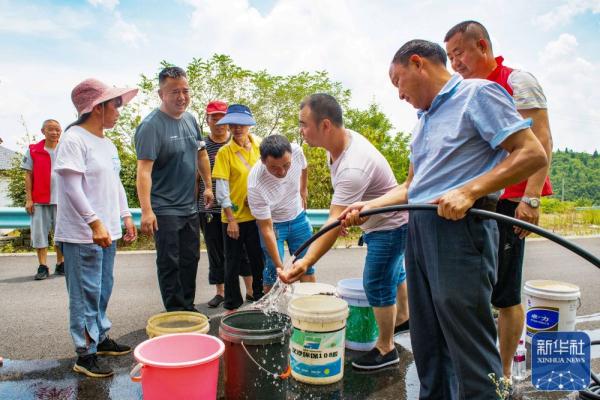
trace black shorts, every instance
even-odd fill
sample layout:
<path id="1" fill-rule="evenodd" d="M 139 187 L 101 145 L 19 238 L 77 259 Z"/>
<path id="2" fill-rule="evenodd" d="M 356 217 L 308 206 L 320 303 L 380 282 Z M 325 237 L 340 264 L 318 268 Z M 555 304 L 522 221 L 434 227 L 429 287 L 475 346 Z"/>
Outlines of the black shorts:
<path id="1" fill-rule="evenodd" d="M 498 222 L 499 235 L 498 258 L 498 267 L 497 282 L 493 289 L 491 303 L 498 308 L 504 308 L 514 306 L 521 303 L 521 290 L 525 240 L 520 238 L 514 232 L 514 226 L 507 224 Z M 499 200 L 496 212 L 507 216 L 514 217 L 516 208 L 520 203 L 507 200 Z"/>

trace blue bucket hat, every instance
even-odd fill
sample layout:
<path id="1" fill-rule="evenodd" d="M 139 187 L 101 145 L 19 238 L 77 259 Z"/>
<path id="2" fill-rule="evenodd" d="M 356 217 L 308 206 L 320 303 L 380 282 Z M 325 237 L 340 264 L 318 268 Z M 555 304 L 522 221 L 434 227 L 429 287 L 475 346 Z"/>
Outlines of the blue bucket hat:
<path id="1" fill-rule="evenodd" d="M 231 104 L 227 109 L 225 116 L 218 121 L 216 125 L 221 125 L 230 124 L 250 126 L 257 125 L 250 110 L 247 106 L 239 104 Z"/>

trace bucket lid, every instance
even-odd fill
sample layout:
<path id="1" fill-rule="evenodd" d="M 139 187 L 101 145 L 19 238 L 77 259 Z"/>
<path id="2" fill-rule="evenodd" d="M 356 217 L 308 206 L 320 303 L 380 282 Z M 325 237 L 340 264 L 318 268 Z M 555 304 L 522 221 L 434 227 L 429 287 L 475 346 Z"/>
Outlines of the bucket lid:
<path id="1" fill-rule="evenodd" d="M 266 314 L 259 310 L 241 310 L 223 317 L 221 320 L 219 331 L 219 336 L 223 339 L 233 343 L 238 343 L 243 342 L 247 344 L 254 345 L 267 344 L 282 340 L 289 330 L 291 326 L 290 318 L 286 315 L 281 313 L 275 313 Z"/>
<path id="2" fill-rule="evenodd" d="M 337 285 L 337 290 L 340 296 L 344 298 L 348 298 L 367 301 L 367 297 L 364 290 L 363 282 L 362 278 L 347 278 L 339 281 Z"/>
<path id="3" fill-rule="evenodd" d="M 176 333 L 159 336 L 145 341 L 136 346 L 134 352 L 134 356 L 141 364 L 163 368 L 180 368 L 193 366 L 207 363 L 220 357 L 223 353 L 225 349 L 224 343 L 219 339 L 211 335 L 196 333 Z"/>
<path id="4" fill-rule="evenodd" d="M 332 285 L 323 283 L 311 282 L 299 282 L 292 285 L 293 291 L 293 295 L 299 296 L 320 295 L 318 294 L 327 295 L 336 295 L 336 288 Z"/>
<path id="5" fill-rule="evenodd" d="M 292 318 L 308 322 L 316 322 L 316 323 L 337 321 L 346 319 L 348 315 L 348 303 L 345 301 L 336 297 L 323 295 L 313 295 L 315 296 L 300 297 L 291 301 L 288 307 L 288 312 Z"/>
<path id="6" fill-rule="evenodd" d="M 580 288 L 574 284 L 560 281 L 548 280 L 530 280 L 525 282 L 524 292 L 530 295 L 555 300 L 575 300 L 580 297 Z"/>

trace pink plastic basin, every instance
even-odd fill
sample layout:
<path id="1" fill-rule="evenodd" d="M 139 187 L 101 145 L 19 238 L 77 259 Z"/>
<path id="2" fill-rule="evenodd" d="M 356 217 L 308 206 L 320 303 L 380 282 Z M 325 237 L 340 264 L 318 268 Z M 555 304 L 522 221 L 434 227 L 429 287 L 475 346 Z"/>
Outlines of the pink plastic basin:
<path id="1" fill-rule="evenodd" d="M 181 333 L 161 336 L 147 340 L 137 346 L 134 351 L 134 355 L 139 363 L 130 373 L 131 379 L 135 382 L 141 381 L 144 400 L 173 399 L 216 399 L 219 364 L 219 359 L 225 348 L 224 343 L 219 339 L 210 335 L 193 333 Z"/>

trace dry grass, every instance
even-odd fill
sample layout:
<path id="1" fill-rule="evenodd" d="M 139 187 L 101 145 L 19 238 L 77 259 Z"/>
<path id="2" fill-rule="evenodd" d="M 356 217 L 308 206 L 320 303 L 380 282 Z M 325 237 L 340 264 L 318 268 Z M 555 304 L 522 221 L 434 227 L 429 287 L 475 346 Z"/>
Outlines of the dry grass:
<path id="1" fill-rule="evenodd" d="M 573 210 L 560 213 L 542 214 L 540 218 L 540 227 L 563 236 L 587 236 L 600 234 L 600 210 Z"/>

